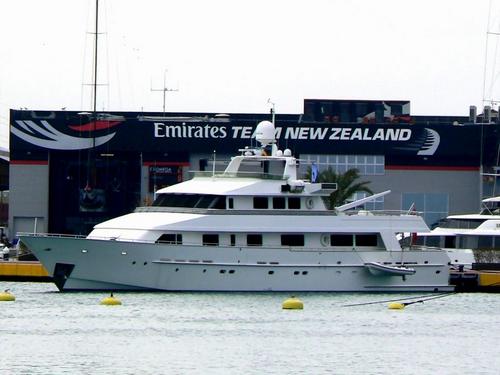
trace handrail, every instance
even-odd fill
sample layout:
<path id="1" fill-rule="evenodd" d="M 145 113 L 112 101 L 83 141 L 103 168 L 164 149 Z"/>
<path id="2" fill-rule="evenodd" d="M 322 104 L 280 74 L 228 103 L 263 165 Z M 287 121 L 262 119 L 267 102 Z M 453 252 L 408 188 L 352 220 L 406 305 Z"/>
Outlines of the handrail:
<path id="1" fill-rule="evenodd" d="M 287 180 L 288 176 L 279 175 L 260 172 L 241 172 L 243 171 L 235 172 L 219 172 L 215 174 L 210 171 L 190 171 L 191 175 L 192 173 L 194 177 L 205 177 L 228 178 L 236 178 L 234 177 L 243 178 L 254 178 L 270 180 Z"/>

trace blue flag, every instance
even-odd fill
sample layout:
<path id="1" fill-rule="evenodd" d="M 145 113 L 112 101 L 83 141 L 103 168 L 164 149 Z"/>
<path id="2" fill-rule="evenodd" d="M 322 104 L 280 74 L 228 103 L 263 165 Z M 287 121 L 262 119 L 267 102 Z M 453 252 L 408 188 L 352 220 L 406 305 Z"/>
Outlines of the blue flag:
<path id="1" fill-rule="evenodd" d="M 314 183 L 317 181 L 318 176 L 318 172 L 319 172 L 317 164 L 313 163 L 312 162 L 311 171 L 311 182 Z"/>

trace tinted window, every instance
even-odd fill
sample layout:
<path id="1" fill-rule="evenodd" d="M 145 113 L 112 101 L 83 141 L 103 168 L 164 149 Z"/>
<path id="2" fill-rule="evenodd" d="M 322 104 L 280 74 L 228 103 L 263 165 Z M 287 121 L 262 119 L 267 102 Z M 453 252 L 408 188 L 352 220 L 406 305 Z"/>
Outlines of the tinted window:
<path id="1" fill-rule="evenodd" d="M 285 198 L 283 197 L 273 197 L 273 208 L 276 209 L 284 209 L 286 208 L 285 203 Z"/>
<path id="2" fill-rule="evenodd" d="M 331 246 L 353 246 L 353 236 L 350 234 L 338 234 L 334 235 L 330 235 L 330 242 Z"/>
<path id="3" fill-rule="evenodd" d="M 169 233 L 167 234 L 162 234 L 158 239 L 156 242 L 158 243 L 177 244 L 182 244 L 182 234 Z"/>
<path id="4" fill-rule="evenodd" d="M 377 235 L 375 234 L 360 234 L 356 235 L 356 246 L 370 246 L 374 247 L 377 246 Z"/>
<path id="5" fill-rule="evenodd" d="M 250 246 L 262 246 L 263 241 L 262 240 L 262 235 L 260 234 L 248 234 L 247 237 L 247 245 Z"/>
<path id="6" fill-rule="evenodd" d="M 288 208 L 291 209 L 299 209 L 301 208 L 300 199 L 301 198 L 295 197 L 289 197 L 288 200 Z"/>
<path id="7" fill-rule="evenodd" d="M 254 197 L 253 200 L 254 208 L 257 209 L 267 209 L 268 207 L 268 198 L 266 197 Z"/>
<path id="8" fill-rule="evenodd" d="M 204 234 L 202 237 L 202 242 L 204 246 L 215 246 L 219 245 L 219 236 L 216 234 Z"/>
<path id="9" fill-rule="evenodd" d="M 284 246 L 304 246 L 304 235 L 300 234 L 284 234 L 282 235 L 281 236 L 281 245 Z"/>

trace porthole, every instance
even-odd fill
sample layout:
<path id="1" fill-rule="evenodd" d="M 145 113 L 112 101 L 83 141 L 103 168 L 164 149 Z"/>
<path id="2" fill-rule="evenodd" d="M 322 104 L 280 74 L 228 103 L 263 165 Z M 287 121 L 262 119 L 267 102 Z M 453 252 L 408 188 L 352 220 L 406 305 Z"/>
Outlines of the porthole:
<path id="1" fill-rule="evenodd" d="M 298 275 L 301 273 L 298 271 L 294 271 L 294 275 Z"/>
<path id="2" fill-rule="evenodd" d="M 312 209 L 314 206 L 314 199 L 312 198 L 307 198 L 305 204 L 306 202 L 306 206 L 308 209 Z"/>
<path id="3" fill-rule="evenodd" d="M 438 274 L 442 271 L 438 270 L 435 270 L 437 271 L 434 273 Z"/>
<path id="4" fill-rule="evenodd" d="M 89 251 L 85 249 L 82 249 L 81 251 L 82 253 L 86 253 Z"/>
<path id="5" fill-rule="evenodd" d="M 122 251 L 121 254 L 122 255 L 127 255 L 127 252 L 126 251 Z"/>
<path id="6" fill-rule="evenodd" d="M 179 270 L 179 268 L 177 268 L 176 267 L 175 272 L 178 272 Z"/>
<path id="7" fill-rule="evenodd" d="M 229 274 L 233 274 L 236 272 L 233 270 L 229 270 Z"/>
<path id="8" fill-rule="evenodd" d="M 226 273 L 226 270 L 220 270 L 219 272 L 222 274 Z"/>
<path id="9" fill-rule="evenodd" d="M 320 241 L 321 245 L 326 247 L 330 245 L 330 236 L 326 234 L 321 234 Z"/>
<path id="10" fill-rule="evenodd" d="M 147 265 L 147 262 L 144 262 L 143 265 Z"/>
<path id="11" fill-rule="evenodd" d="M 203 273 L 206 273 L 207 270 L 205 269 L 203 269 Z"/>
<path id="12" fill-rule="evenodd" d="M 337 261 L 337 263 L 339 266 L 342 262 L 341 261 Z"/>
<path id="13" fill-rule="evenodd" d="M 308 273 L 308 271 L 304 271 L 303 270 L 302 275 L 307 275 Z"/>
<path id="14" fill-rule="evenodd" d="M 268 272 L 269 276 L 270 275 L 274 274 L 274 272 L 275 271 L 271 270 L 269 271 Z"/>
<path id="15" fill-rule="evenodd" d="M 132 264 L 135 265 L 136 263 L 136 261 L 132 261 Z"/>

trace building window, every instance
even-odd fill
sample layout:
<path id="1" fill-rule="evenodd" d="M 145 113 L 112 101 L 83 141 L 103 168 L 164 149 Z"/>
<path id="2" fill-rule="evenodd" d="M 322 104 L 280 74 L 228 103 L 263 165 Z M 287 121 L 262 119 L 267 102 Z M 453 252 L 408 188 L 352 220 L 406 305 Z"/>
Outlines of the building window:
<path id="1" fill-rule="evenodd" d="M 202 239 L 202 244 L 205 246 L 218 246 L 219 244 L 219 235 L 217 234 L 203 234 Z"/>
<path id="2" fill-rule="evenodd" d="M 273 197 L 273 209 L 284 209 L 286 208 L 285 203 L 285 198 L 283 197 Z"/>
<path id="3" fill-rule="evenodd" d="M 330 242 L 331 246 L 346 247 L 352 247 L 353 245 L 353 235 L 349 234 L 332 234 L 330 237 Z"/>
<path id="4" fill-rule="evenodd" d="M 281 237 L 281 245 L 284 246 L 304 246 L 304 235 L 300 234 L 282 234 Z"/>
<path id="5" fill-rule="evenodd" d="M 411 208 L 418 212 L 422 212 L 423 218 L 427 224 L 427 225 L 431 227 L 439 222 L 439 220 L 448 216 L 449 208 L 449 195 L 445 193 L 402 193 L 402 210 L 408 211 Z"/>
<path id="6" fill-rule="evenodd" d="M 236 238 L 235 234 L 231 234 L 230 237 L 230 244 L 231 246 L 235 246 L 236 244 Z"/>
<path id="7" fill-rule="evenodd" d="M 288 197 L 288 208 L 291 209 L 300 209 L 301 207 L 301 202 L 299 197 Z"/>
<path id="8" fill-rule="evenodd" d="M 330 168 L 337 173 L 344 173 L 350 169 L 357 169 L 361 175 L 384 175 L 385 171 L 385 155 L 331 155 L 309 154 L 301 154 L 300 159 L 305 161 L 302 172 L 305 174 L 306 168 L 314 162 L 318 166 L 320 171 L 326 170 Z"/>
<path id="9" fill-rule="evenodd" d="M 168 233 L 161 235 L 156 242 L 158 243 L 175 244 L 182 244 L 182 234 Z"/>
<path id="10" fill-rule="evenodd" d="M 381 196 L 364 203 L 364 204 L 358 207 L 366 210 L 375 211 L 382 211 L 384 208 L 384 196 Z M 348 201 L 354 201 L 365 198 L 371 195 L 372 194 L 368 194 L 365 192 L 359 192 L 355 193 L 350 197 Z"/>
<path id="11" fill-rule="evenodd" d="M 229 209 L 233 209 L 234 207 L 234 199 L 232 198 L 228 198 L 228 207 Z"/>
<path id="12" fill-rule="evenodd" d="M 253 203 L 254 209 L 268 209 L 268 198 L 266 197 L 254 197 L 253 199 Z"/>
<path id="13" fill-rule="evenodd" d="M 262 236 L 261 234 L 248 234 L 247 237 L 247 245 L 250 246 L 262 246 L 263 243 Z"/>

